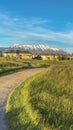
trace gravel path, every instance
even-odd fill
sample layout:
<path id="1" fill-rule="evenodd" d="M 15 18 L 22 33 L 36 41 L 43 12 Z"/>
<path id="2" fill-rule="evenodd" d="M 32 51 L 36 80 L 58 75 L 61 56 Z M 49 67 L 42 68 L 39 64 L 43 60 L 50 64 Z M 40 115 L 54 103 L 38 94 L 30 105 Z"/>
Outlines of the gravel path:
<path id="1" fill-rule="evenodd" d="M 8 130 L 6 125 L 5 118 L 5 107 L 8 96 L 14 88 L 20 84 L 28 78 L 36 74 L 37 73 L 38 73 L 44 69 L 38 68 L 35 69 L 29 69 L 19 72 L 12 74 L 6 76 L 0 77 L 0 130 Z"/>

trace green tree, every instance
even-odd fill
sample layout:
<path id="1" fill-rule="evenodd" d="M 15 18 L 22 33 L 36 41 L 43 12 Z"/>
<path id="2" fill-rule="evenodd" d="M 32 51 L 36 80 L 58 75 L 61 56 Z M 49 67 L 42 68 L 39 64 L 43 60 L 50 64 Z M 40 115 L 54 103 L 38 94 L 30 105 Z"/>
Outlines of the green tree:
<path id="1" fill-rule="evenodd" d="M 39 55 L 38 55 L 33 58 L 33 59 L 42 60 L 42 57 Z"/>
<path id="2" fill-rule="evenodd" d="M 2 51 L 0 49 L 0 57 L 4 56 L 3 55 Z"/>

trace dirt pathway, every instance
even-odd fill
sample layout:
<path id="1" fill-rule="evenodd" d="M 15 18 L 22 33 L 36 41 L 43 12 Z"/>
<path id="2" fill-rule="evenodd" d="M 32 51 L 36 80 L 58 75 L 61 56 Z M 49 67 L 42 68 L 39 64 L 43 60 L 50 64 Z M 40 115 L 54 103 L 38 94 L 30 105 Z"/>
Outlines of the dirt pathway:
<path id="1" fill-rule="evenodd" d="M 37 73 L 38 73 L 44 69 L 38 68 L 35 69 L 29 69 L 19 72 L 12 74 L 6 76 L 0 77 L 0 130 L 8 130 L 6 126 L 5 117 L 5 107 L 8 96 L 14 88 L 20 84 L 28 78 L 36 74 Z"/>

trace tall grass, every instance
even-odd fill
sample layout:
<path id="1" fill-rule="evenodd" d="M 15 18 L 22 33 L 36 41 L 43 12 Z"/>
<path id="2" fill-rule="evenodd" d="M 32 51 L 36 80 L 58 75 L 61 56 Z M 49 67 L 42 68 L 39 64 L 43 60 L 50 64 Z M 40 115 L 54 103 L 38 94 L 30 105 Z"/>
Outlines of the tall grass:
<path id="1" fill-rule="evenodd" d="M 21 69 L 24 69 L 28 68 L 28 65 L 24 63 L 24 60 L 21 60 L 17 58 L 17 59 L 12 58 L 8 58 L 0 57 L 0 76 L 6 74 L 17 71 Z"/>
<path id="2" fill-rule="evenodd" d="M 34 67 L 42 67 L 46 68 L 52 65 L 62 65 L 63 64 L 64 65 L 69 64 L 73 64 L 73 61 L 65 61 L 67 60 L 63 61 L 59 61 L 53 60 L 55 61 L 45 60 L 35 60 L 33 59 L 29 60 L 25 59 L 27 60 L 23 59 L 17 58 L 12 57 L 12 58 L 7 57 L 9 58 L 0 57 L 0 76 L 6 74 L 7 74 L 18 71 L 18 70 Z"/>
<path id="3" fill-rule="evenodd" d="M 14 90 L 10 97 L 9 97 L 6 108 L 6 117 L 8 125 L 10 129 L 11 130 L 73 130 L 73 65 L 53 65 L 51 68 L 47 69 L 39 74 L 36 75 L 36 76 L 29 79 Z"/>

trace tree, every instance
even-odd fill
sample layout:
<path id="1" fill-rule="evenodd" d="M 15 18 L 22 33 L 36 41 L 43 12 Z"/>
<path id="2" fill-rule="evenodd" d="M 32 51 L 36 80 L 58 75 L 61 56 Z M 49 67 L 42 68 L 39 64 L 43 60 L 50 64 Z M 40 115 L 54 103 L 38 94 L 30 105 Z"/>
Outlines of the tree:
<path id="1" fill-rule="evenodd" d="M 33 58 L 33 59 L 42 60 L 42 57 L 39 55 L 38 55 Z"/>
<path id="2" fill-rule="evenodd" d="M 3 55 L 2 51 L 0 49 L 0 57 L 4 56 Z"/>
<path id="3" fill-rule="evenodd" d="M 58 60 L 69 60 L 69 57 L 62 55 L 60 56 L 58 56 Z"/>

